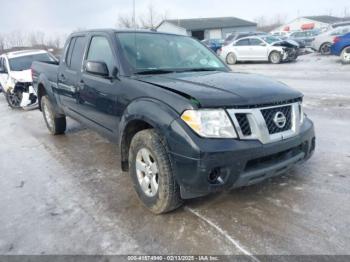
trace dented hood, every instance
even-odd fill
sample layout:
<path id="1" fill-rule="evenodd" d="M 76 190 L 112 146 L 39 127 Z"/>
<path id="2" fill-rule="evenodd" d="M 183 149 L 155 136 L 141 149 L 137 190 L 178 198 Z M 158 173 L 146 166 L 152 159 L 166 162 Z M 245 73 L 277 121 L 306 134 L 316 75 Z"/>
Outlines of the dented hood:
<path id="1" fill-rule="evenodd" d="M 284 84 L 263 76 L 244 73 L 220 72 L 195 72 L 193 73 L 177 73 L 162 75 L 143 76 L 138 78 L 141 81 L 149 83 L 188 97 L 194 98 L 199 101 L 201 107 L 223 107 L 240 106 L 257 105 L 275 103 L 294 99 L 302 97 L 301 93 L 288 87 Z"/>
<path id="2" fill-rule="evenodd" d="M 32 82 L 32 78 L 31 71 L 29 68 L 29 70 L 17 71 L 11 71 L 10 76 L 12 78 L 18 82 Z"/>

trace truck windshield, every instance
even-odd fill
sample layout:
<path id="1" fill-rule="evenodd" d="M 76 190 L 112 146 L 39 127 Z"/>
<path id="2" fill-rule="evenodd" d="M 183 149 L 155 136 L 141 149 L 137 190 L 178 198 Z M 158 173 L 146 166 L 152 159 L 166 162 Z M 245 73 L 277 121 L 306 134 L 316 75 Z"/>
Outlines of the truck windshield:
<path id="1" fill-rule="evenodd" d="M 47 53 L 42 53 L 40 54 L 27 55 L 25 56 L 17 57 L 9 59 L 9 64 L 11 71 L 19 71 L 28 70 L 30 69 L 33 62 L 34 61 L 49 62 L 53 62 L 56 60 Z"/>
<path id="2" fill-rule="evenodd" d="M 126 33 L 118 33 L 117 35 L 125 56 L 134 73 L 145 73 L 149 72 L 160 73 L 191 71 L 211 71 L 227 71 L 227 69 L 222 61 L 208 49 L 196 40 L 189 37 L 184 36 L 149 33 Z"/>

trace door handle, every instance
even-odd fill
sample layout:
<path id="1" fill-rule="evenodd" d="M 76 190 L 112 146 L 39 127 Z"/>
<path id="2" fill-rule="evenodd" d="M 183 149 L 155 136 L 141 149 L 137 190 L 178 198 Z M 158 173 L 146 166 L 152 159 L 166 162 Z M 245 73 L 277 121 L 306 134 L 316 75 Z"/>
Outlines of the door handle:
<path id="1" fill-rule="evenodd" d="M 65 75 L 64 74 L 60 74 L 60 79 L 61 81 L 65 81 L 66 79 Z"/>

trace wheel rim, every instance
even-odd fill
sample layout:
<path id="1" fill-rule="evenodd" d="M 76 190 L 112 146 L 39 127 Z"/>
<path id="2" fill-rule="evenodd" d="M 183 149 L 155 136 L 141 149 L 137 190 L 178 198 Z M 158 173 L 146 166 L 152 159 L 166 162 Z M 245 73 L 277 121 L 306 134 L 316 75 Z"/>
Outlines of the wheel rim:
<path id="1" fill-rule="evenodd" d="M 153 197 L 157 194 L 159 186 L 158 181 L 158 172 L 159 174 L 157 162 L 149 150 L 145 148 L 143 148 L 138 151 L 136 158 L 136 168 L 137 178 L 141 188 L 144 193 L 149 197 Z"/>
<path id="2" fill-rule="evenodd" d="M 53 125 L 54 121 L 53 118 L 49 110 L 47 103 L 44 103 L 43 110 L 44 115 L 47 123 L 50 129 L 54 128 L 53 127 Z"/>
<path id="3" fill-rule="evenodd" d="M 343 60 L 343 61 L 348 62 L 350 62 L 350 48 L 346 48 L 348 49 L 345 49 L 343 53 L 343 58 L 342 56 Z"/>
<path id="4" fill-rule="evenodd" d="M 271 57 L 272 64 L 273 63 L 278 63 L 279 61 L 279 55 L 277 53 L 273 53 Z"/>
<path id="5" fill-rule="evenodd" d="M 236 59 L 235 58 L 233 54 L 231 53 L 230 53 L 227 58 L 227 62 L 230 64 L 234 64 Z"/>
<path id="6" fill-rule="evenodd" d="M 10 91 L 7 92 L 8 101 L 10 105 L 10 106 L 15 107 L 20 107 L 20 104 L 22 100 L 22 93 L 18 91 L 16 91 L 13 93 Z"/>
<path id="7" fill-rule="evenodd" d="M 324 54 L 330 54 L 330 46 L 332 45 L 328 44 L 324 44 L 321 48 L 321 53 Z"/>

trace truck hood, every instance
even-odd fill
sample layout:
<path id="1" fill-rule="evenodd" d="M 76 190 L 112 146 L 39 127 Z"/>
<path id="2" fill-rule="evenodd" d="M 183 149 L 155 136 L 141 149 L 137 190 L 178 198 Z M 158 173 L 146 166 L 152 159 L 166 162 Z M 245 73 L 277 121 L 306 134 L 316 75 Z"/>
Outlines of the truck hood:
<path id="1" fill-rule="evenodd" d="M 14 79 L 19 82 L 32 82 L 32 78 L 31 71 L 29 68 L 29 70 L 19 71 L 11 71 L 10 73 L 10 77 Z"/>
<path id="2" fill-rule="evenodd" d="M 273 104 L 302 97 L 301 93 L 292 89 L 280 82 L 275 81 L 263 76 L 259 75 L 243 73 L 221 72 L 193 72 L 189 73 L 177 73 L 162 75 L 143 76 L 138 78 L 138 80 L 169 90 L 184 96 L 198 100 L 201 107 L 223 107 L 246 106 Z"/>

